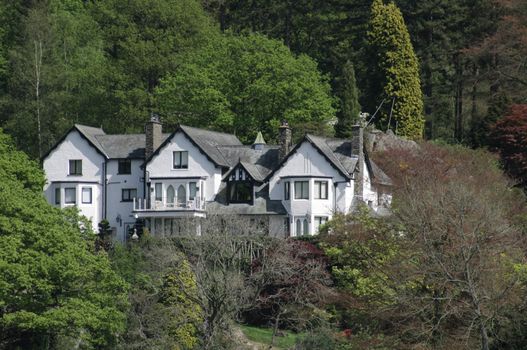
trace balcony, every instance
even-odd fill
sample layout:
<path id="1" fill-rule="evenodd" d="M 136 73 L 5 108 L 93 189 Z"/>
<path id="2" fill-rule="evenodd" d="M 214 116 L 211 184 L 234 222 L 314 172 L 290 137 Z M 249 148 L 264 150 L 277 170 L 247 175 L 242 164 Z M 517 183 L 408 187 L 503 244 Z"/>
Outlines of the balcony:
<path id="1" fill-rule="evenodd" d="M 205 201 L 198 198 L 191 200 L 180 201 L 175 198 L 168 199 L 164 197 L 160 200 L 151 201 L 144 198 L 133 198 L 133 212 L 140 217 L 204 217 L 205 215 Z"/>

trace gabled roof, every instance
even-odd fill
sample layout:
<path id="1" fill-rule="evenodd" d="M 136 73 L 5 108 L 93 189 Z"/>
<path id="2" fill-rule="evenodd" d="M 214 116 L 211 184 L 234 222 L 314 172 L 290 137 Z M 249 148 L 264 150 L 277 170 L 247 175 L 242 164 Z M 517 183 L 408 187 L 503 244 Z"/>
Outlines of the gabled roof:
<path id="1" fill-rule="evenodd" d="M 230 134 L 196 128 L 183 125 L 179 125 L 175 131 L 168 137 L 162 143 L 144 163 L 144 166 L 167 145 L 177 132 L 183 132 L 196 147 L 208 158 L 216 165 L 222 167 L 230 167 L 230 164 L 226 160 L 218 149 L 218 146 L 225 145 L 242 145 L 241 141 L 234 135 Z"/>
<path id="2" fill-rule="evenodd" d="M 275 172 L 279 170 L 287 161 L 300 147 L 300 146 L 306 142 L 310 143 L 329 163 L 332 166 L 342 175 L 347 179 L 351 179 L 351 175 L 353 172 L 354 168 L 350 171 L 344 167 L 342 163 L 337 156 L 335 152 L 328 143 L 329 139 L 317 136 L 306 134 L 302 140 L 292 149 L 272 171 L 266 176 L 265 181 L 269 180 Z M 351 158 L 351 150 L 348 157 Z M 341 140 L 344 142 L 346 140 Z"/>
<path id="3" fill-rule="evenodd" d="M 265 177 L 260 171 L 257 165 L 241 161 L 240 162 L 230 169 L 223 177 L 223 181 L 227 180 L 232 173 L 233 172 L 240 167 L 244 169 L 253 180 L 257 182 L 262 182 L 266 178 Z"/>
<path id="4" fill-rule="evenodd" d="M 95 148 L 97 152 L 107 159 L 110 159 L 100 143 L 96 138 L 96 135 L 105 135 L 104 131 L 100 128 L 91 127 L 78 124 L 76 124 L 68 130 L 45 154 L 41 157 L 41 161 L 47 158 L 50 153 L 61 144 L 72 131 L 77 131 L 91 146 Z"/>
<path id="5" fill-rule="evenodd" d="M 111 159 L 119 159 L 123 158 L 134 159 L 144 159 L 145 151 L 145 134 L 115 134 L 113 135 L 97 135 L 96 138 L 102 146 L 105 151 Z M 162 136 L 163 141 L 171 134 L 163 134 Z"/>
<path id="6" fill-rule="evenodd" d="M 279 164 L 279 146 L 272 146 L 266 145 L 260 150 L 254 150 L 251 146 L 241 145 L 236 146 L 219 146 L 218 149 L 228 163 L 230 167 L 234 167 L 241 162 L 243 163 L 244 167 L 256 181 L 263 181 L 268 174 Z"/>

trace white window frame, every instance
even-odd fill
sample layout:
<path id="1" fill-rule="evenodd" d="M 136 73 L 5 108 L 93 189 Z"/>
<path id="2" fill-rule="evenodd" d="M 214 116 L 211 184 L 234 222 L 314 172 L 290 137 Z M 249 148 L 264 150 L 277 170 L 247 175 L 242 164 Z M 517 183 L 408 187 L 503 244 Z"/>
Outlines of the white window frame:
<path id="1" fill-rule="evenodd" d="M 309 200 L 310 196 L 309 195 L 309 191 L 310 181 L 308 180 L 297 180 L 299 181 L 294 181 L 294 199 L 297 200 Z M 301 185 L 300 186 L 300 191 L 297 191 L 297 184 Z M 304 184 L 306 184 L 308 188 L 304 188 Z M 300 192 L 299 194 L 297 193 Z"/>
<path id="2" fill-rule="evenodd" d="M 316 199 L 323 200 L 327 200 L 329 196 L 329 182 L 326 180 L 315 180 L 314 183 L 314 198 Z M 325 186 L 325 190 L 323 190 L 324 188 Z"/>
<path id="3" fill-rule="evenodd" d="M 84 204 L 92 204 L 93 200 L 93 192 L 92 187 L 82 187 L 81 192 L 81 203 Z M 89 201 L 85 201 L 85 192 L 89 194 Z"/>
<path id="4" fill-rule="evenodd" d="M 74 187 L 70 187 L 64 189 L 65 204 L 76 204 L 77 200 L 76 192 L 76 188 Z M 68 192 L 73 193 L 73 201 L 68 201 Z"/>
<path id="5" fill-rule="evenodd" d="M 188 169 L 188 162 L 189 158 L 188 151 L 180 150 L 182 151 L 174 151 L 173 154 L 173 169 L 178 170 L 184 169 Z M 179 164 L 176 164 L 176 159 L 178 160 Z"/>

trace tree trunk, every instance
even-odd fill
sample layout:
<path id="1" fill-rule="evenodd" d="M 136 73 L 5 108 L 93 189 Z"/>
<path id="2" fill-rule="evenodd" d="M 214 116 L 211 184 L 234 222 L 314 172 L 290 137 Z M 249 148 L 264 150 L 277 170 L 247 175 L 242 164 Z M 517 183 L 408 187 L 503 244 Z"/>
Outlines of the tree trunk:
<path id="1" fill-rule="evenodd" d="M 274 346 L 275 342 L 275 338 L 278 331 L 278 328 L 280 317 L 282 313 L 283 312 L 279 312 L 275 320 L 274 326 L 273 329 L 271 344 L 271 347 Z"/>
<path id="2" fill-rule="evenodd" d="M 463 106 L 463 71 L 461 59 L 459 52 L 455 57 L 456 72 L 455 95 L 455 126 L 454 137 L 456 141 L 461 142 L 463 138 L 463 116 L 462 112 Z"/>
<path id="3" fill-rule="evenodd" d="M 41 123 L 40 100 L 40 81 L 41 77 L 42 57 L 42 41 L 34 41 L 34 57 L 35 79 L 35 85 L 34 83 L 35 91 L 36 108 L 37 128 L 38 146 L 38 150 L 39 158 L 42 157 L 42 136 Z"/>

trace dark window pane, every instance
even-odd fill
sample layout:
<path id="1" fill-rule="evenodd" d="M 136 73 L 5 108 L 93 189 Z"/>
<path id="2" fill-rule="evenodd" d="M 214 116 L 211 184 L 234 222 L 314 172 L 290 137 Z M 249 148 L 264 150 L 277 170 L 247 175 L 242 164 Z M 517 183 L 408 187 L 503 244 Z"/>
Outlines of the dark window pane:
<path id="1" fill-rule="evenodd" d="M 131 160 L 129 159 L 120 159 L 118 165 L 118 174 L 131 174 Z"/>
<path id="2" fill-rule="evenodd" d="M 65 188 L 65 203 L 68 204 L 75 204 L 76 202 L 76 188 Z"/>

